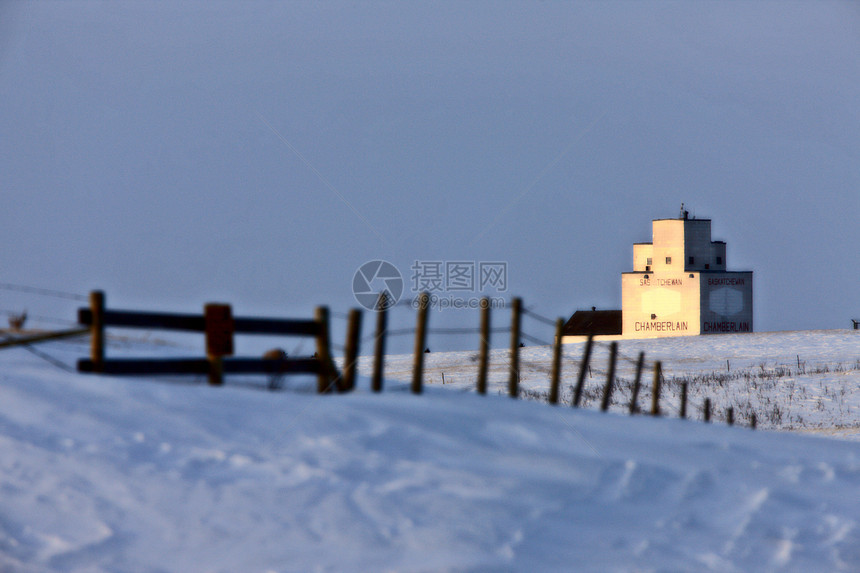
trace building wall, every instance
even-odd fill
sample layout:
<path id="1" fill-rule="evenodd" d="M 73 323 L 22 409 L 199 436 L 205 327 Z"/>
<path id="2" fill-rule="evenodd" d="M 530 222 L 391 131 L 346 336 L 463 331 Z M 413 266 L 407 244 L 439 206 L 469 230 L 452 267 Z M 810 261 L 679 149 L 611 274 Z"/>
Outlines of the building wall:
<path id="1" fill-rule="evenodd" d="M 653 260 L 654 264 L 652 268 L 655 272 L 678 272 L 684 270 L 684 220 L 656 220 L 652 222 L 653 234 Z"/>
<path id="2" fill-rule="evenodd" d="M 622 310 L 623 334 L 625 338 L 650 338 L 670 336 L 696 335 L 700 333 L 700 284 L 697 278 L 689 278 L 689 272 L 665 272 L 659 273 L 630 272 L 622 274 Z"/>
<path id="3" fill-rule="evenodd" d="M 711 262 L 712 247 L 711 246 L 711 224 L 710 220 L 683 220 L 684 234 L 685 270 L 704 270 Z"/>
<path id="4" fill-rule="evenodd" d="M 701 332 L 705 334 L 729 332 L 753 332 L 752 272 L 719 272 L 717 273 L 703 273 L 701 277 Z"/>
<path id="5" fill-rule="evenodd" d="M 653 245 L 650 243 L 638 243 L 634 245 L 634 271 L 650 271 L 653 264 Z"/>
<path id="6" fill-rule="evenodd" d="M 712 270 L 726 270 L 726 242 L 711 242 L 711 256 L 712 262 L 710 268 Z"/>

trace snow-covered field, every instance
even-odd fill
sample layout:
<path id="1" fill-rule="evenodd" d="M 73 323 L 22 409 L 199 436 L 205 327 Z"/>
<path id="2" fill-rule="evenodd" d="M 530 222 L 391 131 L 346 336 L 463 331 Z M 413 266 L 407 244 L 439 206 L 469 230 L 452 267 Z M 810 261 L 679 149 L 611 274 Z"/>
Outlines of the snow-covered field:
<path id="1" fill-rule="evenodd" d="M 858 424 L 860 336 L 851 330 L 702 337 L 621 343 L 621 355 L 662 361 L 668 387 L 663 418 L 621 416 L 628 392 L 619 389 L 613 414 L 596 412 L 596 390 L 582 409 L 503 397 L 507 381 L 504 350 L 494 353 L 492 391 L 486 398 L 473 394 L 474 353 L 428 354 L 425 395 L 407 393 L 411 357 L 389 357 L 387 390 L 380 396 L 367 392 L 367 381 L 352 395 L 316 396 L 303 381 L 287 382 L 284 392 L 262 392 L 264 381 L 240 380 L 214 390 L 199 381 L 124 379 L 70 373 L 20 347 L 0 352 L 0 571 L 823 571 L 860 571 L 860 453 L 857 442 L 677 419 L 672 379 L 686 378 L 691 385 L 692 405 L 709 395 L 718 407 L 751 405 L 764 428 L 851 432 Z M 523 388 L 537 401 L 548 386 L 549 348 L 523 348 Z M 87 354 L 86 341 L 43 343 L 37 350 L 66 365 Z M 148 342 L 128 340 L 109 349 L 109 355 L 189 352 Z M 567 401 L 583 345 L 568 345 L 564 368 Z M 602 388 L 607 351 L 603 344 L 596 349 L 589 388 Z M 621 360 L 618 376 L 632 378 L 633 363 Z M 782 416 L 765 414 L 776 403 Z M 650 401 L 645 383 L 641 403 Z"/>
<path id="2" fill-rule="evenodd" d="M 807 431 L 860 437 L 860 330 L 824 330 L 819 331 L 777 332 L 620 341 L 616 369 L 617 382 L 612 394 L 612 411 L 628 412 L 639 352 L 646 354 L 638 402 L 642 410 L 650 408 L 654 361 L 661 361 L 664 382 L 661 387 L 661 409 L 665 415 L 677 416 L 680 402 L 680 382 L 688 382 L 688 417 L 701 419 L 704 398 L 712 399 L 712 420 L 724 420 L 726 408 L 733 407 L 737 424 L 748 424 L 751 413 L 755 412 L 758 428 Z M 478 366 L 478 352 L 425 354 L 425 384 L 448 386 L 474 392 Z M 524 347 L 520 353 L 521 372 L 520 385 L 523 397 L 546 401 L 549 389 L 552 351 L 550 347 Z M 593 350 L 581 404 L 585 407 L 599 408 L 605 385 L 609 358 L 609 342 L 597 342 Z M 584 353 L 584 343 L 564 345 L 562 372 L 562 402 L 570 404 Z M 489 391 L 496 394 L 507 394 L 509 375 L 509 350 L 495 350 L 491 356 Z M 412 355 L 389 357 L 386 363 L 386 376 L 407 382 L 411 380 Z M 370 375 L 372 362 L 369 357 L 360 361 L 361 372 Z"/>

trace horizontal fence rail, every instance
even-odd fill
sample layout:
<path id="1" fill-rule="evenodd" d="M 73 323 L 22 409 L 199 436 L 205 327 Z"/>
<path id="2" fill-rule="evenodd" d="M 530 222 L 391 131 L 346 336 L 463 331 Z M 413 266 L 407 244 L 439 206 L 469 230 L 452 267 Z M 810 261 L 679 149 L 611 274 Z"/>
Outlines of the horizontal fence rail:
<path id="1" fill-rule="evenodd" d="M 102 324 L 115 327 L 200 332 L 206 332 L 205 315 L 166 313 L 156 313 L 121 310 L 105 310 L 102 314 Z M 319 332 L 319 324 L 312 320 L 278 319 L 255 317 L 234 317 L 233 322 L 233 332 L 247 334 L 297 336 L 317 336 Z M 81 308 L 78 312 L 78 323 L 88 326 L 93 325 L 93 313 L 91 309 Z"/>
<path id="2" fill-rule="evenodd" d="M 115 358 L 105 360 L 100 370 L 95 370 L 95 363 L 89 359 L 78 360 L 78 368 L 80 372 L 120 375 L 146 374 L 150 375 L 189 374 L 208 374 L 210 370 L 210 360 L 203 358 L 134 359 L 126 358 Z M 222 365 L 224 374 L 295 374 L 299 373 L 318 374 L 321 368 L 320 360 L 312 358 L 290 359 L 278 360 L 235 357 L 237 358 L 223 358 Z"/>

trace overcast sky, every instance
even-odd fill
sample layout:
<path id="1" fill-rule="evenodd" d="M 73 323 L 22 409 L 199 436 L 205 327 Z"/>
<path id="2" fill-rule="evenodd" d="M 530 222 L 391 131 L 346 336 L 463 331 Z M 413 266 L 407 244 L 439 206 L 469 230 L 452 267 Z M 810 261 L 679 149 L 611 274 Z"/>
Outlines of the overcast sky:
<path id="1" fill-rule="evenodd" d="M 357 305 L 352 293 L 354 272 L 365 262 L 383 258 L 401 269 L 410 296 L 413 262 L 506 262 L 508 283 L 501 296 L 521 295 L 528 306 L 546 316 L 568 316 L 579 307 L 621 308 L 621 273 L 632 269 L 632 243 L 651 241 L 651 219 L 677 216 L 682 201 L 694 216 L 712 219 L 713 239 L 727 241 L 729 270 L 753 270 L 756 331 L 847 327 L 860 312 L 860 6 L 850 2 L 234 2 L 69 2 L 4 2 L 0 8 L 0 282 L 85 293 L 94 287 L 107 290 L 109 306 L 194 310 L 210 299 L 231 302 L 237 314 L 309 315 L 318 303 L 339 311 Z M 54 310 L 0 291 L 0 311 L 31 305 L 31 312 L 73 314 L 73 305 Z M 435 313 L 437 324 L 474 323 L 475 312 Z M 551 337 L 547 327 L 532 326 L 534 336 Z"/>

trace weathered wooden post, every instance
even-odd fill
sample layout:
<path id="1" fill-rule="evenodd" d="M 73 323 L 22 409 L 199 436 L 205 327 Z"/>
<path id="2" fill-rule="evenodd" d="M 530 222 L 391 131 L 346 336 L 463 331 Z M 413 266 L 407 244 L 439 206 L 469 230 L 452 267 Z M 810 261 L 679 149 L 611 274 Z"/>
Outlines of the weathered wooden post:
<path id="1" fill-rule="evenodd" d="M 638 413 L 639 410 L 637 401 L 640 388 L 641 375 L 643 370 L 644 362 L 644 352 L 640 352 L 638 359 L 635 377 L 631 394 L 631 399 L 629 409 L 629 413 L 632 415 Z"/>
<path id="2" fill-rule="evenodd" d="M 592 351 L 593 341 L 593 335 L 590 334 L 587 340 L 585 348 L 584 355 L 580 370 L 571 405 L 575 407 L 579 407 L 586 374 L 589 367 L 590 356 Z"/>
<path id="3" fill-rule="evenodd" d="M 654 366 L 654 374 L 652 390 L 651 416 L 660 416 L 660 407 L 659 402 L 661 386 L 660 385 L 662 372 L 661 371 L 662 367 L 661 362 L 657 361 Z"/>
<path id="4" fill-rule="evenodd" d="M 726 415 L 726 421 L 729 426 L 732 426 L 734 423 L 734 410 L 731 406 L 727 408 Z"/>
<path id="5" fill-rule="evenodd" d="M 750 415 L 750 429 L 751 429 L 755 430 L 757 425 L 757 419 L 756 415 L 753 411 Z"/>
<path id="6" fill-rule="evenodd" d="M 381 392 L 383 387 L 384 360 L 385 350 L 385 338 L 387 326 L 387 309 L 389 302 L 388 297 L 385 292 L 381 292 L 379 297 L 377 307 L 376 333 L 374 351 L 374 362 L 372 375 L 371 386 L 373 392 Z"/>
<path id="7" fill-rule="evenodd" d="M 703 419 L 706 423 L 710 422 L 711 414 L 711 402 L 710 398 L 705 398 L 703 406 Z"/>
<path id="8" fill-rule="evenodd" d="M 316 352 L 320 365 L 318 376 L 317 392 L 321 394 L 330 392 L 335 375 L 335 371 L 330 352 L 329 321 L 329 311 L 327 306 L 320 306 L 315 309 L 315 321 L 317 325 Z"/>
<path id="9" fill-rule="evenodd" d="M 549 398 L 549 404 L 557 404 L 559 397 L 559 392 L 561 368 L 562 340 L 562 336 L 564 321 L 559 317 L 556 322 L 555 338 L 554 342 L 552 367 L 551 376 L 551 384 Z"/>
<path id="10" fill-rule="evenodd" d="M 204 314 L 207 357 L 209 361 L 209 385 L 219 386 L 223 384 L 223 356 L 233 355 L 234 349 L 233 341 L 234 325 L 230 304 L 223 304 L 209 303 L 204 306 Z"/>
<path id="11" fill-rule="evenodd" d="M 91 336 L 91 358 L 94 372 L 103 372 L 104 368 L 105 348 L 104 323 L 105 295 L 103 291 L 96 290 L 91 292 L 89 297 L 91 314 L 91 324 L 90 328 Z"/>
<path id="12" fill-rule="evenodd" d="M 480 339 L 479 366 L 477 384 L 477 392 L 480 394 L 486 394 L 487 388 L 487 373 L 489 361 L 490 333 L 490 301 L 489 297 L 482 297 L 480 305 L 481 312 L 480 317 Z"/>
<path id="13" fill-rule="evenodd" d="M 424 350 L 426 338 L 426 329 L 430 299 L 429 293 L 421 293 L 418 298 L 418 306 L 416 332 L 414 351 L 414 357 L 413 376 L 411 388 L 412 393 L 417 394 L 422 393 L 423 387 L 423 364 Z"/>
<path id="14" fill-rule="evenodd" d="M 688 384 L 685 380 L 681 385 L 680 413 L 680 419 L 686 419 L 687 406 Z"/>
<path id="15" fill-rule="evenodd" d="M 348 392 L 354 390 L 356 375 L 360 341 L 362 314 L 360 310 L 352 308 L 349 313 L 347 327 L 347 335 L 345 347 L 343 372 L 338 391 L 341 392 Z"/>
<path id="16" fill-rule="evenodd" d="M 520 336 L 521 314 L 522 300 L 518 297 L 513 297 L 512 302 L 511 329 L 511 352 L 510 363 L 509 388 L 509 396 L 517 399 L 519 391 L 519 356 Z"/>
<path id="17" fill-rule="evenodd" d="M 610 353 L 607 378 L 600 410 L 606 412 L 609 408 L 613 384 L 614 382 L 617 353 L 618 343 L 613 341 L 610 346 Z"/>

